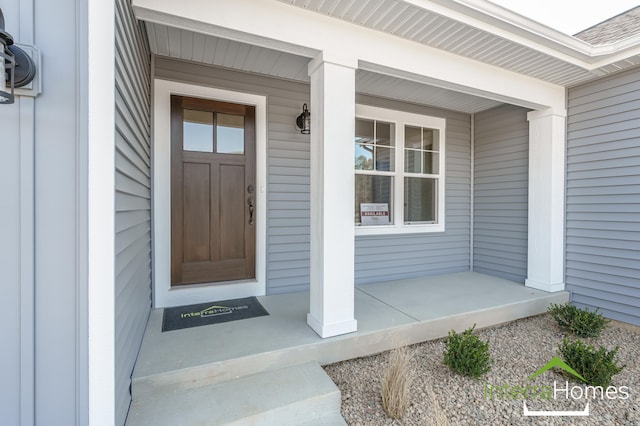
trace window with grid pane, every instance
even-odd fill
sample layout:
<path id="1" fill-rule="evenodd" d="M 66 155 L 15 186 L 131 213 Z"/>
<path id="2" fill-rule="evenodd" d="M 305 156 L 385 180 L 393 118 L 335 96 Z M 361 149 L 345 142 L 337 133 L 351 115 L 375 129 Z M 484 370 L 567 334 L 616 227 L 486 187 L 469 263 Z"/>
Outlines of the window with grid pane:
<path id="1" fill-rule="evenodd" d="M 405 156 L 404 179 L 404 224 L 421 223 L 435 223 L 437 219 L 436 214 L 437 192 L 437 183 L 439 171 L 439 130 L 427 128 L 405 125 L 404 152 Z"/>
<path id="2" fill-rule="evenodd" d="M 356 119 L 355 130 L 355 147 L 354 166 L 356 171 L 355 182 L 355 223 L 360 224 L 361 204 L 379 203 L 388 204 L 390 213 L 393 205 L 393 183 L 395 168 L 395 124 L 376 120 Z M 392 224 L 394 219 L 391 214 L 389 219 Z"/>
<path id="3" fill-rule="evenodd" d="M 444 230 L 444 142 L 445 119 L 409 113 L 367 106 L 357 105 L 356 110 L 354 149 L 355 193 L 354 219 L 357 234 L 399 233 L 418 232 L 436 232 Z M 362 221 L 363 207 L 370 208 L 374 204 L 388 210 L 389 221 L 371 225 Z"/>

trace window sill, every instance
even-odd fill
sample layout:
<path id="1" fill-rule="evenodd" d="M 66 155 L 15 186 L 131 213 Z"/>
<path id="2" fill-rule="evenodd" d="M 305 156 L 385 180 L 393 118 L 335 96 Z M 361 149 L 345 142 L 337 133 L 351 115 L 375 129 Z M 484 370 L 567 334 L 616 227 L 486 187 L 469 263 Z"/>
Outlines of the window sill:
<path id="1" fill-rule="evenodd" d="M 387 235 L 410 234 L 419 234 L 443 232 L 445 231 L 444 223 L 440 223 L 436 224 L 410 225 L 395 225 L 363 226 L 355 226 L 355 236 L 376 235 Z"/>

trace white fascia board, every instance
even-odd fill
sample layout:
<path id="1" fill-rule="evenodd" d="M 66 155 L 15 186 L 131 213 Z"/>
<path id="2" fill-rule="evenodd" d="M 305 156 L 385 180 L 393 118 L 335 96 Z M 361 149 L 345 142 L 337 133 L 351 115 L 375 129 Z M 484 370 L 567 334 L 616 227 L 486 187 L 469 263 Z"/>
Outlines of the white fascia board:
<path id="1" fill-rule="evenodd" d="M 451 1 L 433 0 L 403 0 L 412 5 L 432 11 L 447 17 L 531 48 L 589 71 L 593 71 L 599 68 L 629 57 L 637 55 L 640 50 L 640 35 L 606 45 L 594 46 L 584 41 L 533 20 L 503 7 L 485 0 L 455 0 Z"/>
<path id="2" fill-rule="evenodd" d="M 596 70 L 614 64 L 618 62 L 627 60 L 635 56 L 635 57 L 640 56 L 640 35 L 623 41 L 614 45 L 599 46 L 594 49 L 611 49 L 612 47 L 622 43 L 629 44 L 629 47 L 621 51 L 615 51 L 602 58 L 598 57 L 599 61 L 594 63 L 590 71 Z"/>
<path id="3" fill-rule="evenodd" d="M 505 39 L 522 45 L 580 67 L 585 68 L 589 66 L 590 51 L 591 45 L 581 40 L 539 23 L 500 6 L 484 0 L 453 0 L 455 1 L 405 0 L 404 1 L 418 7 L 438 14 Z"/>
<path id="4" fill-rule="evenodd" d="M 560 86 L 407 40 L 277 1 L 253 0 L 235 0 L 231 2 L 219 2 L 214 9 L 207 0 L 184 0 L 180 2 L 172 2 L 156 0 L 132 0 L 136 18 L 200 32 L 279 50 L 295 48 L 299 53 L 311 58 L 317 56 L 301 52 L 340 52 L 342 57 L 350 57 L 365 63 L 375 64 L 389 71 L 397 70 L 395 75 L 402 78 L 402 74 L 422 76 L 438 87 L 454 88 L 462 92 L 533 108 L 550 107 L 554 109 L 564 109 L 565 88 Z"/>

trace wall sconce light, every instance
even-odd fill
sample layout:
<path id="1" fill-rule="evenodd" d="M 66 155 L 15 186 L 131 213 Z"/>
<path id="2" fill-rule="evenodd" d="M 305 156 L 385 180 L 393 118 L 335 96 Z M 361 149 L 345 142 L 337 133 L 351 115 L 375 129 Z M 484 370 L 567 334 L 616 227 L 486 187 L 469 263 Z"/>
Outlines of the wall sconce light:
<path id="1" fill-rule="evenodd" d="M 310 113 L 308 110 L 307 105 L 305 102 L 303 105 L 303 111 L 296 119 L 296 125 L 300 130 L 302 134 L 310 134 Z"/>
<path id="2" fill-rule="evenodd" d="M 22 87 L 28 84 L 34 79 L 36 69 L 35 64 L 31 57 L 22 49 L 14 45 L 13 37 L 5 31 L 4 16 L 0 8 L 0 103 L 9 104 L 13 103 L 15 99 L 14 89 Z"/>

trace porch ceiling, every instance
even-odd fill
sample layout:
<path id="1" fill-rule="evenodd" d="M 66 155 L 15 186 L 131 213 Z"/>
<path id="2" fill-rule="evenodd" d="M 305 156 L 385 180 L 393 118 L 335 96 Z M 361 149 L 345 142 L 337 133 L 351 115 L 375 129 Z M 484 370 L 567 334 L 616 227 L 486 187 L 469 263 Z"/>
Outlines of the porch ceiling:
<path id="1" fill-rule="evenodd" d="M 229 68 L 300 81 L 309 81 L 307 69 L 309 58 L 285 52 L 186 30 L 146 21 L 146 26 L 151 50 L 154 54 Z"/>
<path id="2" fill-rule="evenodd" d="M 151 50 L 155 54 L 168 57 L 202 63 L 303 82 L 309 82 L 307 66 L 310 59 L 306 57 L 249 44 L 150 22 L 146 22 L 146 26 Z M 358 70 L 356 76 L 356 91 L 360 93 L 469 113 L 475 113 L 498 106 L 501 102 L 399 78 L 364 70 Z"/>
<path id="3" fill-rule="evenodd" d="M 418 104 L 422 104 L 466 113 L 477 113 L 503 104 L 497 101 L 424 84 L 359 69 L 356 74 L 356 92 L 392 99 L 396 99 Z"/>

